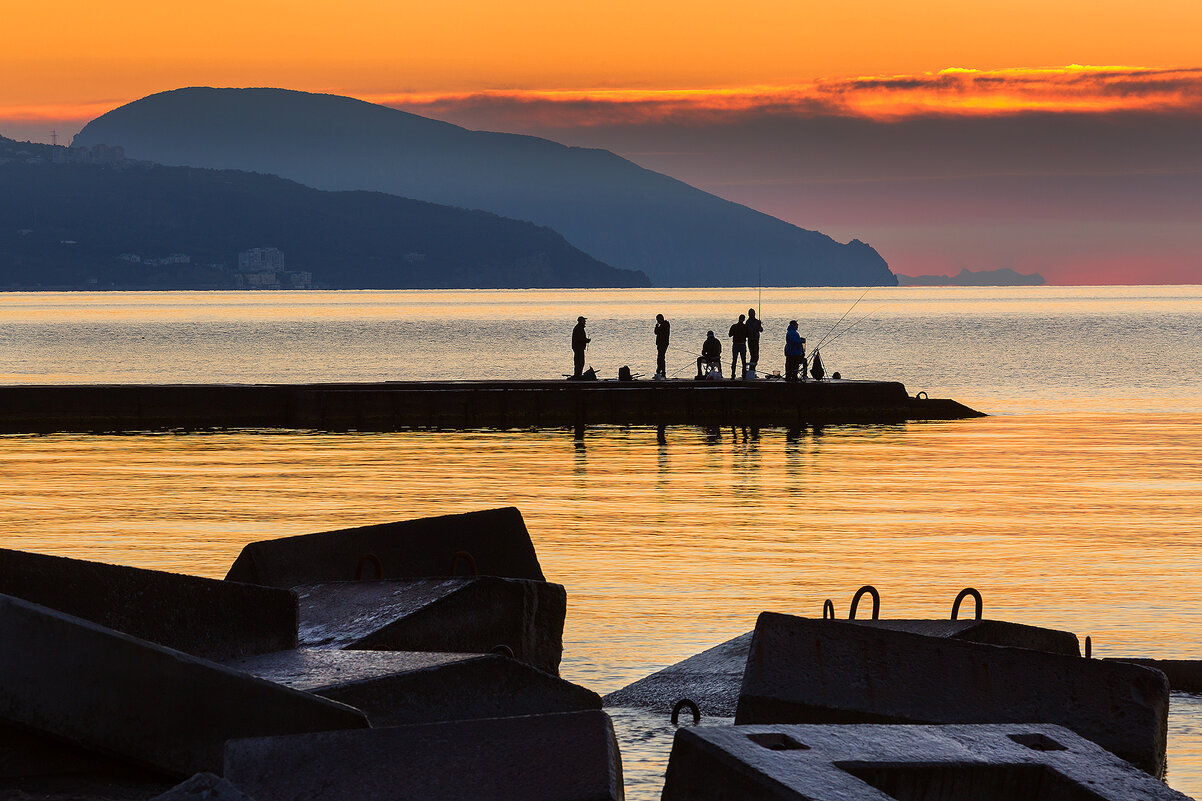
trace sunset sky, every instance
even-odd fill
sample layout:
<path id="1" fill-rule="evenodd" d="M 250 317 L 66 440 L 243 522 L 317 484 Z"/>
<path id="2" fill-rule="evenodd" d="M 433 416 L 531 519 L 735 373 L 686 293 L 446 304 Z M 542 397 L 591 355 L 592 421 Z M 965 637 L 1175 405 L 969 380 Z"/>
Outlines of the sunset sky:
<path id="1" fill-rule="evenodd" d="M 1197 0 L 946 2 L 826 4 L 757 0 L 745 3 L 523 0 L 507 4 L 467 0 L 412 5 L 383 0 L 346 0 L 335 7 L 298 0 L 176 2 L 64 0 L 53 5 L 10 4 L 0 30 L 0 135 L 64 143 L 90 118 L 144 95 L 182 86 L 273 86 L 350 95 L 477 128 L 540 134 L 566 143 L 609 148 L 648 167 L 842 240 L 857 236 L 878 248 L 896 271 L 914 274 L 1003 267 L 1040 272 L 1056 283 L 1202 282 L 1202 5 Z"/>

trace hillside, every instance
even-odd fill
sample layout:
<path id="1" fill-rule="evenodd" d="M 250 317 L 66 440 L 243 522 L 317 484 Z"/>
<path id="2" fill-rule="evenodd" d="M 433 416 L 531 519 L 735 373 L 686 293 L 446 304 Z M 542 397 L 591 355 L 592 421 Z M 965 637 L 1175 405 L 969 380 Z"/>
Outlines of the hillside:
<path id="1" fill-rule="evenodd" d="M 187 88 L 150 96 L 93 119 L 75 138 L 75 144 L 122 146 L 130 157 L 174 165 L 247 170 L 270 173 L 328 190 L 372 190 L 467 208 L 481 209 L 554 228 L 575 246 L 606 263 L 645 272 L 657 286 L 711 286 L 766 285 L 893 285 L 897 281 L 878 252 L 856 239 L 847 245 L 715 196 L 601 150 L 568 147 L 536 137 L 475 131 L 351 98 L 274 89 Z"/>
<path id="2" fill-rule="evenodd" d="M 278 272 L 277 285 L 340 288 L 464 288 L 646 286 L 645 275 L 614 269 L 577 250 L 552 230 L 525 222 L 378 193 L 321 191 L 270 175 L 154 165 L 127 161 L 109 151 L 73 151 L 0 139 L 0 288 L 231 288 L 272 282 L 261 273 Z M 272 247 L 283 253 L 284 267 L 238 266 L 239 252 Z"/>

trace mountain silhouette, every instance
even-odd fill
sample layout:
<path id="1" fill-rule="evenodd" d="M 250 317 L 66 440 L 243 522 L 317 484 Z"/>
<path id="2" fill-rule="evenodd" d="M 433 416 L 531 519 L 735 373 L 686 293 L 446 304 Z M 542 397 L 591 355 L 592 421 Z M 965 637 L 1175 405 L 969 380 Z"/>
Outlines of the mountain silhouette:
<path id="1" fill-rule="evenodd" d="M 479 209 L 553 228 L 579 249 L 614 267 L 642 270 L 658 286 L 792 286 L 895 285 L 896 279 L 875 249 L 855 239 L 848 245 L 707 193 L 602 150 L 569 147 L 537 137 L 477 131 L 350 98 L 277 89 L 223 89 L 195 87 L 156 94 L 120 107 L 92 121 L 75 137 L 74 144 L 122 146 L 129 157 L 173 165 L 267 172 L 326 190 L 370 190 L 471 209 Z"/>
<path id="2" fill-rule="evenodd" d="M 0 278 L 0 288 L 237 288 L 240 273 L 255 271 L 238 266 L 240 252 L 272 247 L 284 253 L 285 265 L 276 272 L 310 272 L 312 285 L 339 289 L 584 287 L 647 286 L 645 274 L 611 268 L 568 244 L 557 232 L 524 221 L 367 191 L 325 192 L 274 176 L 237 171 L 174 167 L 128 161 L 111 152 L 18 143 L 0 137 Z"/>

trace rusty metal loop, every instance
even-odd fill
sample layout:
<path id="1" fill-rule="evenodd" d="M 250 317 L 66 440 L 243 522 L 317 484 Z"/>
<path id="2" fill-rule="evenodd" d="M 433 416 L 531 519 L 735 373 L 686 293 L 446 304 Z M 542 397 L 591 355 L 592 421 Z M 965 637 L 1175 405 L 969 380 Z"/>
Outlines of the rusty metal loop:
<path id="1" fill-rule="evenodd" d="M 672 725 L 678 725 L 679 715 L 682 709 L 689 709 L 692 713 L 694 725 L 698 724 L 701 718 L 701 714 L 698 705 L 690 699 L 682 698 L 675 705 L 672 711 L 671 718 Z"/>
<path id="2" fill-rule="evenodd" d="M 475 559 L 469 551 L 459 550 L 453 555 L 449 574 L 453 577 L 458 575 L 457 571 L 460 560 L 466 560 L 468 569 L 468 577 L 474 577 L 478 575 L 477 565 Z"/>
<path id="3" fill-rule="evenodd" d="M 825 599 L 823 606 L 823 619 L 835 619 L 835 611 L 833 603 L 831 599 Z"/>
<path id="4" fill-rule="evenodd" d="M 498 644 L 491 649 L 489 653 L 496 654 L 511 658 L 515 657 L 513 649 L 509 646 L 505 644 Z"/>
<path id="5" fill-rule="evenodd" d="M 983 612 L 983 600 L 980 592 L 973 587 L 967 587 L 960 591 L 954 602 L 951 614 L 951 620 L 957 620 L 961 604 L 966 597 L 972 597 L 975 601 L 976 606 L 975 611 L 975 620 L 981 620 Z"/>
<path id="6" fill-rule="evenodd" d="M 381 560 L 373 554 L 368 553 L 360 557 L 355 570 L 354 581 L 360 581 L 364 580 L 365 566 L 370 564 L 374 569 L 376 579 L 381 581 L 384 577 L 384 571 Z"/>
<path id="7" fill-rule="evenodd" d="M 929 399 L 927 393 L 924 391 L 920 391 L 914 396 L 916 400 L 925 400 Z"/>
<path id="8" fill-rule="evenodd" d="M 1084 657 L 1088 659 L 1092 658 L 1092 641 L 1090 636 L 1086 636 L 1084 644 Z"/>
<path id="9" fill-rule="evenodd" d="M 871 594 L 873 603 L 871 619 L 875 620 L 879 619 L 880 603 L 880 596 L 876 588 L 871 585 L 863 585 L 855 594 L 852 599 L 849 611 L 849 620 L 855 620 L 859 602 L 864 594 Z"/>

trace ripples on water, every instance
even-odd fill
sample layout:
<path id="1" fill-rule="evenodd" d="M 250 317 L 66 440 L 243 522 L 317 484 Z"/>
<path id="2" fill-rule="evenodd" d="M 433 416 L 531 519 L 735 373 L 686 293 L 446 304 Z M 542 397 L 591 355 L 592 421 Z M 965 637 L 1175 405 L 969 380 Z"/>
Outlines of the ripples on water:
<path id="1" fill-rule="evenodd" d="M 569 588 L 563 675 L 603 693 L 748 629 L 763 609 L 817 616 L 829 596 L 843 615 L 855 587 L 871 582 L 883 592 L 883 617 L 944 617 L 961 586 L 981 588 L 989 616 L 1089 633 L 1098 655 L 1199 656 L 1202 597 L 1202 355 L 1196 337 L 1202 322 L 1202 289 L 1006 290 L 998 301 L 979 290 L 881 290 L 883 306 L 830 349 L 831 367 L 859 377 L 903 378 L 911 388 L 955 397 L 1001 416 L 969 421 L 864 427 L 840 426 L 791 438 L 781 431 L 669 429 L 665 445 L 648 429 L 596 428 L 579 444 L 566 432 L 420 432 L 340 435 L 264 432 L 179 435 L 0 437 L 0 545 L 219 577 L 248 540 L 512 503 L 523 510 L 548 578 Z M 614 354 L 646 353 L 648 320 L 665 308 L 681 342 L 746 306 L 746 291 L 616 293 L 314 293 L 310 295 L 76 295 L 0 296 L 0 381 L 314 380 L 460 376 L 468 364 L 474 373 L 511 377 L 555 374 L 570 364 L 563 347 L 578 308 L 587 311 L 595 343 L 613 339 L 593 360 L 646 366 Z M 618 713 L 630 798 L 656 798 L 671 730 L 664 716 Z M 1175 695 L 1170 737 L 1170 782 L 1185 792 L 1202 793 L 1202 706 L 1196 698 Z M 806 327 L 822 333 L 861 291 L 765 292 L 765 307 L 813 312 Z"/>

